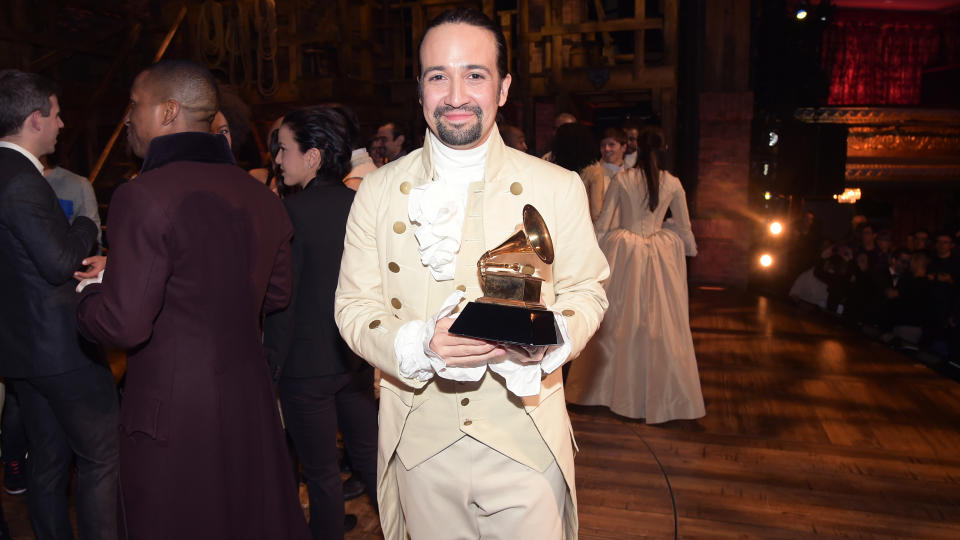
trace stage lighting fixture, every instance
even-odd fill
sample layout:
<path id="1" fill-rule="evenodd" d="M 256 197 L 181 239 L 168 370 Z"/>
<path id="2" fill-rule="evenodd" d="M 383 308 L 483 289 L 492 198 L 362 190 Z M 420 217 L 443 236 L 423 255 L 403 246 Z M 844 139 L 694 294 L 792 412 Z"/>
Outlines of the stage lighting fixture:
<path id="1" fill-rule="evenodd" d="M 860 188 L 846 188 L 842 194 L 832 196 L 841 204 L 853 204 L 857 202 L 861 197 L 862 193 Z"/>
<path id="2" fill-rule="evenodd" d="M 773 147 L 778 143 L 779 139 L 779 135 L 774 131 L 769 131 L 768 136 L 768 146 L 772 148 Z"/>
<path id="3" fill-rule="evenodd" d="M 830 0 L 821 0 L 815 11 L 816 18 L 823 24 L 828 24 L 832 20 L 835 7 L 831 4 Z"/>
<path id="4" fill-rule="evenodd" d="M 772 195 L 770 191 L 766 191 L 765 193 L 764 191 L 764 200 L 770 200 L 772 199 Z"/>
<path id="5" fill-rule="evenodd" d="M 795 11 L 795 18 L 800 21 L 805 20 L 809 13 L 808 8 L 806 3 L 802 3 Z"/>
<path id="6" fill-rule="evenodd" d="M 760 256 L 759 260 L 759 264 L 764 268 L 770 268 L 773 264 L 773 258 L 769 253 L 765 253 Z"/>
<path id="7" fill-rule="evenodd" d="M 783 225 L 778 221 L 772 221 L 769 226 L 768 229 L 771 235 L 776 236 L 780 235 L 783 231 Z"/>

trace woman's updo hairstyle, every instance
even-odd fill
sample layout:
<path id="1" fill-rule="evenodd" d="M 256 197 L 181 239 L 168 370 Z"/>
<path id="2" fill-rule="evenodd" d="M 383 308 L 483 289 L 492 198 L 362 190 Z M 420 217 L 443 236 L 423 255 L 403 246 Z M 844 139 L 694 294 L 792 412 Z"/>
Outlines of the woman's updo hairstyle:
<path id="1" fill-rule="evenodd" d="M 351 169 L 350 162 L 352 150 L 351 145 L 351 134 L 343 114 L 327 106 L 318 106 L 298 109 L 285 115 L 282 124 L 291 130 L 301 152 L 306 152 L 313 147 L 321 151 L 322 159 L 314 179 L 339 182 Z"/>

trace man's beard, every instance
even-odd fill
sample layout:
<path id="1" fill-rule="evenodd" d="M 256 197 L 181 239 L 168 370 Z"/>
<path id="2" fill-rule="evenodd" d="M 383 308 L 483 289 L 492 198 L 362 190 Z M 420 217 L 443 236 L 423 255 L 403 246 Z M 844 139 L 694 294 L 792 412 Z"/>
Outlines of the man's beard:
<path id="1" fill-rule="evenodd" d="M 446 105 L 437 108 L 434 113 L 437 129 L 437 137 L 444 143 L 450 146 L 462 146 L 478 142 L 482 135 L 482 126 L 483 112 L 481 108 L 476 106 L 465 106 L 457 108 Z M 443 122 L 443 117 L 446 113 L 456 109 L 471 112 L 476 116 L 477 120 L 473 125 L 466 127 L 459 128 L 447 126 Z"/>

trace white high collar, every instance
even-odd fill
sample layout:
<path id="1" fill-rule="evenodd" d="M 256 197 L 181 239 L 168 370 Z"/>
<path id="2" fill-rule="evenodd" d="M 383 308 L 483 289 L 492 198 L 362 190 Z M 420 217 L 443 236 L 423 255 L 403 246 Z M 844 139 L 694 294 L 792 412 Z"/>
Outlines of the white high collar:
<path id="1" fill-rule="evenodd" d="M 474 148 L 463 150 L 453 149 L 443 144 L 433 133 L 429 132 L 433 163 L 439 180 L 456 184 L 467 185 L 474 182 L 483 180 L 487 156 L 492 137 L 488 136 L 485 142 Z"/>

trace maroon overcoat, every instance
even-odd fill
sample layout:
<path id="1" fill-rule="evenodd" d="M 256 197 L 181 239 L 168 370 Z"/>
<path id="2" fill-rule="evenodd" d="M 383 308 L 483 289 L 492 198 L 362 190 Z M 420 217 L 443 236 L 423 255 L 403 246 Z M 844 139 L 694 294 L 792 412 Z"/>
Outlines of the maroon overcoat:
<path id="1" fill-rule="evenodd" d="M 100 343 L 129 350 L 126 386 L 121 408 L 120 482 L 127 537 L 132 540 L 188 539 L 261 540 L 309 539 L 309 535 L 299 502 L 259 332 L 260 311 L 270 312 L 288 304 L 291 287 L 289 242 L 293 231 L 282 203 L 265 187 L 236 166 L 223 136 L 182 132 L 152 140 L 140 176 L 117 189 L 111 202 L 108 226 L 109 256 L 102 286 L 87 287 L 77 313 L 82 333 Z"/>

